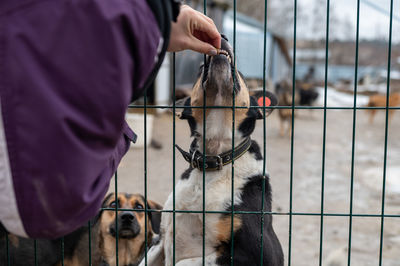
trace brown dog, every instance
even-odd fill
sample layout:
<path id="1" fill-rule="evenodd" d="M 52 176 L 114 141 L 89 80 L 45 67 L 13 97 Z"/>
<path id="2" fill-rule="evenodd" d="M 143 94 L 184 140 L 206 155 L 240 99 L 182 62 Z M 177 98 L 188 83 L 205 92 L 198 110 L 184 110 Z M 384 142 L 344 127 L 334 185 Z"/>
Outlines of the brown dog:
<path id="1" fill-rule="evenodd" d="M 136 194 L 118 193 L 117 200 L 114 193 L 110 193 L 105 199 L 102 207 L 114 209 L 117 205 L 120 209 L 117 213 L 113 210 L 102 210 L 95 219 L 91 235 L 92 265 L 116 265 L 117 258 L 116 245 L 117 247 L 116 238 L 118 235 L 118 261 L 119 265 L 137 265 L 143 257 L 146 250 L 145 240 L 146 240 L 146 217 L 144 212 L 145 206 L 145 200 L 142 195 Z M 71 266 L 89 265 L 89 249 L 88 232 L 87 227 L 81 229 L 84 233 L 80 237 L 71 253 L 65 255 L 66 259 L 63 265 Z M 147 217 L 147 247 L 150 247 L 155 236 L 159 231 L 161 216 L 159 212 L 148 212 Z M 148 209 L 157 210 L 161 210 L 162 206 L 150 200 L 148 202 Z M 76 235 L 65 236 L 66 246 L 68 241 L 76 241 Z"/>
<path id="2" fill-rule="evenodd" d="M 284 107 L 286 108 L 280 108 L 278 111 L 280 122 L 280 136 L 286 135 L 290 136 L 292 131 L 292 115 L 293 93 L 293 88 L 292 83 L 289 79 L 285 79 L 280 82 L 276 84 L 275 90 L 280 106 Z M 294 101 L 294 106 L 313 106 L 313 104 L 317 99 L 319 95 L 313 84 L 303 82 L 299 81 L 296 81 Z M 285 123 L 287 126 L 285 131 Z M 312 110 L 310 108 L 310 113 Z"/>
<path id="3" fill-rule="evenodd" d="M 280 135 L 281 137 L 285 135 L 285 134 L 290 135 L 292 130 L 291 131 L 292 124 L 291 119 L 292 121 L 292 109 L 290 108 L 292 104 L 293 95 L 291 82 L 288 81 L 288 80 L 284 80 L 279 83 L 276 86 L 275 90 L 279 103 L 280 107 L 281 106 L 287 107 L 285 108 L 278 109 L 278 111 L 280 122 Z M 299 96 L 295 95 L 295 103 L 296 101 L 298 97 Z M 289 125 L 286 128 L 286 131 L 285 128 L 285 124 Z"/>
<path id="4" fill-rule="evenodd" d="M 147 208 L 153 210 L 147 214 L 147 220 L 144 211 L 145 207 L 145 200 L 142 195 L 136 194 L 118 193 L 117 202 L 115 199 L 115 193 L 108 194 L 103 202 L 102 207 L 107 209 L 101 211 L 91 222 L 90 239 L 91 247 L 91 253 L 89 253 L 89 229 L 87 224 L 67 235 L 63 238 L 64 244 L 62 245 L 61 239 L 50 240 L 44 239 L 40 239 L 36 240 L 36 258 L 33 239 L 22 238 L 8 233 L 0 226 L 0 264 L 7 261 L 9 256 L 11 265 L 17 266 L 34 265 L 35 261 L 42 266 L 48 266 L 61 265 L 61 258 L 64 253 L 64 265 L 71 266 L 89 265 L 89 254 L 91 255 L 91 259 L 92 265 L 116 265 L 116 244 L 118 243 L 118 259 L 119 265 L 137 265 L 144 255 L 146 250 L 145 240 L 146 236 L 146 219 L 147 221 L 147 247 L 149 248 L 157 237 L 159 231 L 161 216 L 161 212 L 153 212 L 159 210 L 163 207 L 152 201 L 148 200 Z M 120 209 L 116 214 L 115 210 L 106 210 L 109 209 L 114 209 L 117 204 Z M 8 255 L 7 252 L 7 247 L 6 234 L 8 237 Z M 118 234 L 118 241 L 116 237 Z"/>
<path id="5" fill-rule="evenodd" d="M 386 107 L 386 95 L 375 94 L 375 95 L 370 96 L 369 100 L 368 107 Z M 392 93 L 389 97 L 389 105 L 387 106 L 391 107 L 400 106 L 400 93 Z M 366 110 L 370 113 L 369 120 L 369 121 L 372 125 L 375 114 L 379 110 L 375 109 L 368 109 L 370 110 Z M 395 110 L 391 109 L 388 111 L 388 115 L 389 123 L 390 123 L 394 111 Z"/>

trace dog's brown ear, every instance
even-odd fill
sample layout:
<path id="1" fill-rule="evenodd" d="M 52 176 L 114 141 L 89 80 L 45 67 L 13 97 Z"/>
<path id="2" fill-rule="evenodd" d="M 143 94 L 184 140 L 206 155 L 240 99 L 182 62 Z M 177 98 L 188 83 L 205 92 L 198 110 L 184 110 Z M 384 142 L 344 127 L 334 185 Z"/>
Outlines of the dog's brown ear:
<path id="1" fill-rule="evenodd" d="M 151 211 L 150 213 L 149 211 L 149 216 L 153 232 L 157 234 L 161 233 L 160 232 L 161 214 L 161 212 L 157 212 Z M 148 205 L 148 209 L 153 210 L 162 210 L 163 208 L 161 205 L 151 200 L 148 200 L 147 205 Z"/>
<path id="2" fill-rule="evenodd" d="M 250 105 L 253 106 L 258 106 L 262 107 L 265 106 L 265 117 L 268 117 L 272 112 L 274 110 L 273 107 L 278 105 L 278 100 L 277 98 L 272 92 L 268 91 L 258 91 L 250 97 Z M 264 112 L 262 108 L 257 108 L 257 119 L 261 119 L 264 118 Z"/>
<path id="3" fill-rule="evenodd" d="M 148 200 L 148 205 L 150 209 L 161 210 L 163 209 L 163 206 L 162 206 L 156 202 L 152 201 L 153 200 Z"/>

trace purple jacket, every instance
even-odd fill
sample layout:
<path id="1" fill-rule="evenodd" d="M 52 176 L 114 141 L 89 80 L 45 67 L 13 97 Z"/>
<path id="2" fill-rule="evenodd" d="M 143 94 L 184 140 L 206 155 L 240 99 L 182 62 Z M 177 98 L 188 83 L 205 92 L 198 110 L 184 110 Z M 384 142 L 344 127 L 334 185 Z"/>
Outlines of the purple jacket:
<path id="1" fill-rule="evenodd" d="M 125 112 L 133 94 L 138 94 L 157 63 L 161 46 L 164 40 L 155 16 L 145 0 L 0 0 L 0 101 L 1 105 L 0 128 L 0 220 L 7 230 L 20 236 L 56 238 L 72 231 L 95 215 L 108 188 L 109 182 L 134 135 L 124 121 Z"/>

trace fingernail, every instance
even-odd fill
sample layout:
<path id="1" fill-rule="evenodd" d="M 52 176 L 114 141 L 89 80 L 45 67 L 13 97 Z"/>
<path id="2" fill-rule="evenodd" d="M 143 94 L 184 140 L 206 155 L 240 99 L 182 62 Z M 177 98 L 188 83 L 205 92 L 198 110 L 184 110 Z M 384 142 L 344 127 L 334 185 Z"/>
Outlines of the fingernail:
<path id="1" fill-rule="evenodd" d="M 212 56 L 218 55 L 217 54 L 217 50 L 213 49 L 209 51 L 211 52 L 207 53 Z"/>

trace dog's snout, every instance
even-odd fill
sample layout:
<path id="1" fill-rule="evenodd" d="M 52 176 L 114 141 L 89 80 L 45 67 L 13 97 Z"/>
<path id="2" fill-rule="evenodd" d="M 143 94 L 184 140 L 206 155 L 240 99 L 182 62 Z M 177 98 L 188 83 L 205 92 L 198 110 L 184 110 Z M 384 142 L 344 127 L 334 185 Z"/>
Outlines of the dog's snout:
<path id="1" fill-rule="evenodd" d="M 124 212 L 123 213 L 122 211 L 121 216 L 122 221 L 127 222 L 131 222 L 133 221 L 135 217 L 133 213 L 128 211 Z"/>

